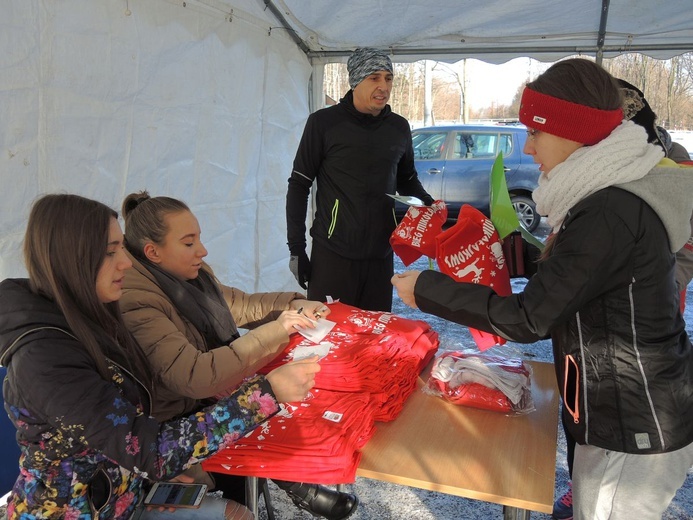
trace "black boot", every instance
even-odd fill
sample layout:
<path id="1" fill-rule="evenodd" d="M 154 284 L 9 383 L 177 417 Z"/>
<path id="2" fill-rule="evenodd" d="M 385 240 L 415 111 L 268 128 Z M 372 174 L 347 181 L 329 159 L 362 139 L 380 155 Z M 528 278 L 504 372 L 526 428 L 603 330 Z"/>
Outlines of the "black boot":
<path id="1" fill-rule="evenodd" d="M 348 493 L 340 492 L 327 487 L 313 484 L 293 483 L 286 488 L 282 487 L 287 493 L 296 506 L 307 511 L 316 517 L 322 517 L 328 520 L 342 520 L 346 519 L 356 511 L 358 504 L 358 499 L 355 495 Z"/>

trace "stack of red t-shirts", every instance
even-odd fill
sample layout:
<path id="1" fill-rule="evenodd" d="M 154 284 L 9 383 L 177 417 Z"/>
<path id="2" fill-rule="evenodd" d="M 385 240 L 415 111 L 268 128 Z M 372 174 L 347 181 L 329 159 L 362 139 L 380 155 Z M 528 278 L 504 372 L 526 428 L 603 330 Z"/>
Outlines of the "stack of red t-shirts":
<path id="1" fill-rule="evenodd" d="M 281 406 L 283 410 L 242 439 L 203 462 L 203 468 L 207 471 L 247 476 L 267 477 L 291 481 L 338 484 L 354 482 L 356 472 L 361 456 L 360 450 L 375 431 L 368 393 L 356 393 L 331 392 L 327 390 L 313 389 L 306 400 Z"/>
<path id="2" fill-rule="evenodd" d="M 379 421 L 393 420 L 401 410 L 407 397 L 414 391 L 419 373 L 435 354 L 439 345 L 438 334 L 424 321 L 407 319 L 387 312 L 367 311 L 337 302 L 329 305 L 331 312 L 327 318 L 337 324 L 323 341 L 332 344 L 329 354 L 320 361 L 321 370 L 316 376 L 316 388 L 345 392 L 364 392 L 372 394 L 372 405 L 376 406 L 375 419 Z M 312 344 L 298 334 L 294 334 L 284 353 L 262 369 L 261 373 L 266 373 L 291 359 L 291 353 L 297 346 Z"/>
<path id="3" fill-rule="evenodd" d="M 323 341 L 331 343 L 330 352 L 320 361 L 321 370 L 316 377 L 316 385 L 306 400 L 288 405 L 285 410 L 227 449 L 222 450 L 203 463 L 204 470 L 241 475 L 274 478 L 283 480 L 333 484 L 353 482 L 360 457 L 360 449 L 373 434 L 376 421 L 391 421 L 401 412 L 405 401 L 415 389 L 419 373 L 435 354 L 439 343 L 437 334 L 426 322 L 402 318 L 391 313 L 367 311 L 336 302 L 328 304 L 331 310 L 328 319 L 337 323 Z M 294 348 L 312 343 L 296 333 L 283 354 L 261 370 L 267 373 L 291 359 Z"/>

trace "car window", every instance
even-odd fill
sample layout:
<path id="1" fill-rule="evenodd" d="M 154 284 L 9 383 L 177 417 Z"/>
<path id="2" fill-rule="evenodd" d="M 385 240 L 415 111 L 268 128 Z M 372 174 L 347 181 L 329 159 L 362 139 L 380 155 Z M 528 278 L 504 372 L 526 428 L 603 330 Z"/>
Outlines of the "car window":
<path id="1" fill-rule="evenodd" d="M 511 155 L 513 150 L 513 140 L 511 134 L 501 134 L 500 139 L 500 145 L 499 150 L 504 155 L 502 156 L 507 157 Z"/>
<path id="2" fill-rule="evenodd" d="M 426 132 L 422 133 L 417 133 L 413 134 L 412 139 L 415 159 L 440 159 L 443 153 L 445 140 L 447 136 L 447 132 Z"/>
<path id="3" fill-rule="evenodd" d="M 499 134 L 466 132 L 456 132 L 454 141 L 453 158 L 460 159 L 488 158 L 495 157 L 497 153 L 499 138 Z"/>

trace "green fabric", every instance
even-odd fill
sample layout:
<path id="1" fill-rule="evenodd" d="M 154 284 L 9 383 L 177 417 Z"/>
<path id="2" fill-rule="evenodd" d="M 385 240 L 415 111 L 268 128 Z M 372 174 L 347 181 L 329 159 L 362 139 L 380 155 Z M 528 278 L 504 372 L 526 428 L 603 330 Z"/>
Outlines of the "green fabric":
<path id="1" fill-rule="evenodd" d="M 503 163 L 503 156 L 501 151 L 497 156 L 491 171 L 490 184 L 490 217 L 501 239 L 503 239 L 521 226 L 514 208 L 512 205 L 507 187 Z"/>
<path id="2" fill-rule="evenodd" d="M 499 234 L 501 240 L 513 232 L 519 229 L 522 236 L 526 241 L 543 250 L 544 244 L 528 231 L 520 222 L 511 201 L 507 186 L 503 163 L 503 157 L 501 151 L 496 158 L 490 174 L 490 218 Z"/>

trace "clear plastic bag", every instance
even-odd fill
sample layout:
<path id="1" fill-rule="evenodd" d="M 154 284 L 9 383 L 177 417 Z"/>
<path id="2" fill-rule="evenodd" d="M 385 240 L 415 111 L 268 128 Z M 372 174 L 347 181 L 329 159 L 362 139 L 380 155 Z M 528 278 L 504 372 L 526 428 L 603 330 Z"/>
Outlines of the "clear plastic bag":
<path id="1" fill-rule="evenodd" d="M 497 353 L 458 350 L 443 352 L 434 362 L 429 379 L 423 389 L 425 393 L 440 397 L 454 404 L 500 412 L 510 415 L 520 415 L 529 413 L 535 410 L 531 392 L 532 369 L 521 358 L 505 356 Z"/>

